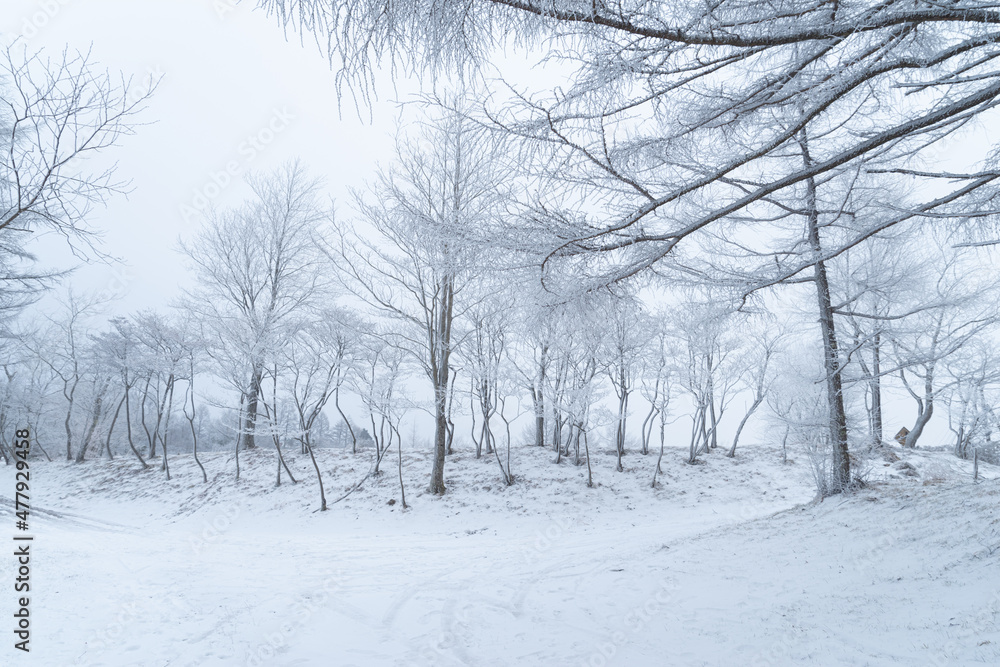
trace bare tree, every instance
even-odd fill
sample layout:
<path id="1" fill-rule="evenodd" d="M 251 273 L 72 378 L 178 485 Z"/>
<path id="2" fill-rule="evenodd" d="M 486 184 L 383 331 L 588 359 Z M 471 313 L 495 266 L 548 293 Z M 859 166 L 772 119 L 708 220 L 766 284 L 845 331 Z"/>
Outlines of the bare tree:
<path id="1" fill-rule="evenodd" d="M 26 331 L 19 334 L 20 342 L 54 376 L 64 403 L 62 423 L 65 436 L 67 460 L 73 460 L 74 421 L 80 397 L 78 391 L 90 372 L 98 371 L 95 367 L 86 363 L 88 319 L 94 316 L 103 304 L 99 299 L 89 296 L 79 296 L 69 289 L 64 301 L 59 304 L 63 312 L 47 317 L 47 326 Z"/>
<path id="2" fill-rule="evenodd" d="M 1000 423 L 994 407 L 997 403 L 997 391 L 1000 386 L 1000 363 L 991 343 L 982 336 L 970 341 L 960 350 L 943 361 L 950 379 L 946 384 L 949 390 L 946 394 L 949 427 L 955 437 L 954 452 L 957 457 L 964 459 L 979 457 L 995 464 L 1000 462 L 1000 444 L 992 438 Z"/>
<path id="3" fill-rule="evenodd" d="M 844 252 L 906 221 L 930 218 L 958 223 L 974 244 L 999 242 L 983 222 L 997 209 L 997 158 L 991 154 L 970 155 L 964 168 L 946 172 L 935 165 L 935 151 L 968 122 L 994 108 L 1000 98 L 1000 75 L 992 68 L 998 49 L 989 28 L 1000 19 L 996 7 L 973 0 L 925 4 L 876 2 L 794 4 L 733 0 L 705 4 L 695 0 L 583 5 L 569 0 L 470 0 L 457 8 L 449 4 L 402 2 L 388 7 L 359 0 L 258 0 L 281 24 L 312 33 L 343 66 L 342 76 L 368 91 L 374 63 L 387 59 L 418 71 L 436 73 L 455 65 L 479 70 L 494 50 L 547 37 L 569 45 L 580 67 L 549 91 L 533 95 L 517 90 L 488 114 L 495 125 L 535 146 L 539 158 L 525 163 L 559 192 L 534 202 L 531 228 L 541 233 L 547 280 L 570 280 L 586 289 L 648 273 L 740 284 L 748 296 L 758 290 L 808 281 L 814 286 L 826 376 L 832 493 L 852 484 L 843 378 L 845 360 L 826 264 Z M 854 211 L 827 207 L 827 182 L 849 172 L 881 173 L 885 191 L 910 193 L 875 217 L 855 216 L 849 228 L 834 228 Z M 727 275 L 705 269 L 705 245 L 724 238 L 765 260 Z M 790 253 L 784 227 L 790 216 L 805 222 L 806 234 Z"/>
<path id="4" fill-rule="evenodd" d="M 182 411 L 188 423 L 192 439 L 193 457 L 203 476 L 203 484 L 208 482 L 206 471 L 198 455 L 198 434 L 195 424 L 197 416 L 196 405 L 196 395 L 195 382 L 200 364 L 204 343 L 200 335 L 196 336 L 192 334 L 182 341 L 182 348 L 187 361 L 185 394 L 182 406 Z M 192 324 L 190 331 L 198 331 Z M 187 407 L 190 402 L 190 409 Z"/>
<path id="5" fill-rule="evenodd" d="M 127 182 L 116 180 L 114 167 L 94 172 L 87 170 L 91 158 L 113 147 L 121 137 L 132 133 L 136 119 L 156 85 L 152 81 L 144 94 L 137 94 L 130 80 L 115 81 L 108 72 L 100 72 L 88 53 L 65 51 L 53 59 L 40 52 L 31 53 L 23 46 L 11 45 L 0 52 L 0 230 L 0 318 L 6 319 L 34 300 L 61 274 L 35 269 L 35 257 L 24 247 L 27 240 L 43 230 L 64 236 L 77 255 L 95 251 L 95 233 L 86 225 L 91 212 L 113 195 L 127 190 Z"/>
<path id="6" fill-rule="evenodd" d="M 896 323 L 890 334 L 895 364 L 901 383 L 917 406 L 917 417 L 904 442 L 906 447 L 915 447 L 934 411 L 938 395 L 947 387 L 942 384 L 939 369 L 942 362 L 982 335 L 995 330 L 1000 321 L 1000 307 L 997 299 L 1000 294 L 1000 282 L 992 275 L 977 280 L 966 255 L 960 250 L 943 249 L 936 252 L 938 261 L 929 268 L 926 291 L 916 304 L 903 304 L 908 316 Z"/>
<path id="7" fill-rule="evenodd" d="M 303 447 L 309 454 L 317 476 L 321 500 L 320 511 L 327 511 L 327 504 L 321 472 L 314 453 L 313 431 L 318 419 L 330 398 L 336 395 L 342 383 L 345 352 L 342 311 L 327 309 L 319 313 L 317 319 L 298 328 L 290 337 L 289 344 L 284 351 L 290 376 L 290 392 L 298 422 L 298 437 Z M 348 429 L 352 429 L 345 417 L 344 422 Z M 357 445 L 352 430 L 352 441 Z"/>
<path id="8" fill-rule="evenodd" d="M 639 303 L 628 295 L 611 297 L 605 316 L 608 321 L 608 331 L 604 338 L 605 372 L 611 383 L 618 401 L 617 423 L 615 439 L 617 455 L 617 471 L 623 471 L 622 458 L 626 452 L 627 419 L 629 412 L 629 400 L 635 385 L 642 349 L 649 330 Z"/>
<path id="9" fill-rule="evenodd" d="M 690 297 L 674 313 L 673 333 L 683 351 L 684 363 L 679 367 L 678 381 L 691 397 L 694 408 L 687 463 L 695 463 L 699 456 L 717 447 L 719 424 L 734 393 L 734 388 L 740 376 L 731 369 L 739 342 L 732 330 L 735 314 L 723 305 L 713 305 L 708 301 Z"/>
<path id="10" fill-rule="evenodd" d="M 362 339 L 360 348 L 364 359 L 364 370 L 355 374 L 356 390 L 369 414 L 371 434 L 375 447 L 375 459 L 371 475 L 379 475 L 382 460 L 400 434 L 398 428 L 404 412 L 401 382 L 403 376 L 406 351 L 391 344 L 391 337 L 385 329 L 376 329 Z"/>
<path id="11" fill-rule="evenodd" d="M 176 324 L 159 313 L 148 311 L 137 314 L 134 318 L 134 333 L 146 349 L 146 388 L 142 408 L 145 417 L 145 396 L 150 386 L 154 386 L 153 407 L 156 417 L 151 433 L 147 430 L 150 447 L 150 456 L 155 456 L 156 442 L 160 443 L 162 454 L 161 468 L 170 480 L 168 445 L 170 420 L 174 410 L 174 400 L 176 385 L 190 370 L 193 344 L 186 333 Z"/>
<path id="12" fill-rule="evenodd" d="M 395 169 L 382 172 L 369 200 L 359 194 L 357 203 L 363 219 L 353 229 L 341 228 L 340 238 L 326 249 L 343 273 L 345 286 L 370 305 L 377 314 L 396 323 L 391 333 L 392 345 L 407 352 L 423 369 L 433 388 L 435 424 L 435 452 L 429 488 L 435 496 L 445 493 L 444 469 L 449 433 L 448 421 L 455 322 L 467 306 L 462 300 L 471 276 L 480 270 L 474 244 L 464 240 L 497 213 L 498 184 L 492 150 L 475 127 L 455 113 L 448 112 L 426 126 L 425 135 L 399 139 Z"/>
<path id="13" fill-rule="evenodd" d="M 658 475 L 662 473 L 662 462 L 664 451 L 670 404 L 673 396 L 677 373 L 674 344 L 668 312 L 662 311 L 650 316 L 650 339 L 644 349 L 643 366 L 640 375 L 639 391 L 650 407 L 641 427 L 642 453 L 647 455 L 654 430 L 658 423 L 660 446 L 651 486 L 656 488 Z"/>
<path id="14" fill-rule="evenodd" d="M 744 428 L 749 420 L 765 400 L 772 378 L 772 363 L 777 348 L 781 341 L 780 335 L 769 334 L 764 332 L 760 332 L 757 344 L 742 352 L 742 372 L 740 376 L 740 381 L 745 391 L 749 391 L 751 395 L 751 402 L 738 425 L 732 444 L 726 454 L 730 458 L 735 457 L 738 442 Z"/>
<path id="15" fill-rule="evenodd" d="M 552 309 L 534 300 L 530 300 L 522 297 L 518 308 L 513 315 L 515 319 L 515 333 L 510 348 L 511 352 L 510 357 L 521 382 L 531 397 L 534 417 L 534 445 L 540 447 L 545 445 L 547 403 L 546 398 L 550 368 L 552 362 L 551 355 L 556 329 Z"/>
<path id="16" fill-rule="evenodd" d="M 222 373 L 237 389 L 241 398 L 243 424 L 241 428 L 243 448 L 252 448 L 268 348 L 275 342 L 278 329 L 297 312 L 318 302 L 328 284 L 323 257 L 317 247 L 317 237 L 325 224 L 332 219 L 332 213 L 319 203 L 319 183 L 309 179 L 299 163 L 290 163 L 269 174 L 252 175 L 247 179 L 254 196 L 240 208 L 227 211 L 212 211 L 196 240 L 181 243 L 181 248 L 190 259 L 198 281 L 198 287 L 186 294 L 185 306 L 205 324 L 210 342 L 209 353 L 218 364 L 228 367 Z"/>

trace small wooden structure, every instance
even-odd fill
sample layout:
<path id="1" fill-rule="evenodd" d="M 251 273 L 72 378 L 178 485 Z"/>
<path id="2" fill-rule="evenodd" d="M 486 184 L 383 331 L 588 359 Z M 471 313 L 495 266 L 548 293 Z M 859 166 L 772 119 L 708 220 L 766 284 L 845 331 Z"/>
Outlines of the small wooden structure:
<path id="1" fill-rule="evenodd" d="M 904 425 L 897 433 L 893 438 L 902 446 L 906 446 L 906 439 L 910 431 Z"/>

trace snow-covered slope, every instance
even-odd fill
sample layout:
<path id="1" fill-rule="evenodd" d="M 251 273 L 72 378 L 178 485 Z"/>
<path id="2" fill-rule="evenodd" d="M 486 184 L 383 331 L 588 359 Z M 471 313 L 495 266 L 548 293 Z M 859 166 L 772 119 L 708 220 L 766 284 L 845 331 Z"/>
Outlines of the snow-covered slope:
<path id="1" fill-rule="evenodd" d="M 409 510 L 401 510 L 395 458 L 383 461 L 383 474 L 322 513 L 309 457 L 295 454 L 290 465 L 301 483 L 274 488 L 276 460 L 268 450 L 241 456 L 241 480 L 237 485 L 230 453 L 204 455 L 211 482 L 204 485 L 190 456 L 173 458 L 171 483 L 157 470 L 136 473 L 136 462 L 37 463 L 32 470 L 34 517 L 33 623 L 32 654 L 25 664 L 62 665 L 926 665 L 1000 664 L 1000 521 L 996 469 L 983 464 L 980 483 L 972 484 L 970 465 L 942 452 L 892 450 L 901 461 L 874 461 L 868 489 L 817 504 L 805 461 L 782 464 L 776 450 L 747 446 L 734 461 L 713 453 L 700 465 L 686 466 L 679 451 L 668 451 L 660 488 L 649 488 L 655 456 L 629 455 L 625 473 L 614 473 L 610 453 L 594 454 L 595 488 L 585 487 L 585 468 L 551 463 L 551 453 L 528 447 L 514 451 L 515 486 L 503 487 L 496 463 L 457 453 L 448 462 L 449 495 L 439 500 L 422 493 L 431 462 L 424 454 L 403 451 Z M 330 501 L 339 497 L 369 471 L 370 455 L 323 450 L 319 455 Z M 0 558 L 0 581 L 11 580 L 13 562 Z M 1 483 L 12 489 L 13 474 L 5 468 Z M 6 507 L 0 521 L 14 522 Z"/>

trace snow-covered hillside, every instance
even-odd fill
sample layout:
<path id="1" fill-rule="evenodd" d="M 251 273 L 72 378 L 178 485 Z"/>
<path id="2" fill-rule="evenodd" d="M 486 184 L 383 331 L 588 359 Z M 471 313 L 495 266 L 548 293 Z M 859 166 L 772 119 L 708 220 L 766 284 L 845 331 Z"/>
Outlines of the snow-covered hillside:
<path id="1" fill-rule="evenodd" d="M 264 449 L 241 457 L 242 478 L 237 485 L 230 453 L 203 456 L 211 483 L 204 485 L 190 456 L 173 459 L 171 482 L 129 460 L 37 463 L 32 468 L 34 516 L 33 635 L 30 665 L 436 665 L 990 665 L 1000 663 L 1000 487 L 994 467 L 981 465 L 981 482 L 973 484 L 971 466 L 942 451 L 893 452 L 902 460 L 876 462 L 866 490 L 816 503 L 806 461 L 782 463 L 779 450 L 750 446 L 733 459 L 710 454 L 701 465 L 686 465 L 679 451 L 667 451 L 661 487 L 649 488 L 655 458 L 629 454 L 625 473 L 614 473 L 611 453 L 595 455 L 595 488 L 585 487 L 585 468 L 552 464 L 550 452 L 524 447 L 514 451 L 515 486 L 504 488 L 495 462 L 457 453 L 448 460 L 449 494 L 439 500 L 424 493 L 430 458 L 404 450 L 404 476 L 410 509 L 402 512 L 394 458 L 383 461 L 384 473 L 321 514 L 309 456 L 293 455 L 298 485 L 273 486 L 276 460 Z M 369 454 L 320 451 L 329 499 L 337 499 L 369 471 Z M 6 467 L 2 484 L 13 485 L 12 471 Z M 13 564 L 0 558 L 5 581 Z"/>

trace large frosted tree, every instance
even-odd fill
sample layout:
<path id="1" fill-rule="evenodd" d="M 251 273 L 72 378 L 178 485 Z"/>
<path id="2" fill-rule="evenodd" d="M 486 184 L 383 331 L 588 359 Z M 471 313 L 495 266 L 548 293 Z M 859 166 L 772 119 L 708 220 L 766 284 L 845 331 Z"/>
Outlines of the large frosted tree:
<path id="1" fill-rule="evenodd" d="M 88 54 L 67 50 L 54 57 L 14 44 L 0 50 L 0 331 L 5 331 L 6 320 L 39 297 L 42 291 L 54 284 L 61 274 L 38 267 L 28 242 L 40 233 L 55 233 L 65 237 L 77 255 L 98 255 L 95 230 L 89 225 L 92 212 L 112 196 L 128 189 L 127 181 L 116 177 L 114 166 L 101 169 L 92 158 L 106 153 L 134 129 L 137 114 L 143 109 L 156 82 L 140 95 L 127 79 L 118 82 L 107 72 L 100 69 Z"/>
<path id="2" fill-rule="evenodd" d="M 242 437 L 244 449 L 255 447 L 254 435 L 266 366 L 273 356 L 277 337 L 292 317 L 319 304 L 329 283 L 329 267 L 317 245 L 317 237 L 324 225 L 332 219 L 332 212 L 320 201 L 319 182 L 309 178 L 300 164 L 290 163 L 269 174 L 258 174 L 248 179 L 253 195 L 239 208 L 212 212 L 196 239 L 182 244 L 195 272 L 198 286 L 186 296 L 186 306 L 205 323 L 210 352 L 220 373 L 241 395 Z"/>
<path id="3" fill-rule="evenodd" d="M 707 4 L 696 0 L 604 3 L 563 0 L 470 0 L 442 3 L 407 1 L 387 5 L 369 0 L 258 0 L 280 22 L 314 34 L 350 84 L 367 91 L 375 63 L 387 59 L 410 71 L 435 75 L 452 67 L 481 68 L 501 48 L 544 45 L 568 62 L 572 73 L 538 94 L 523 93 L 528 81 L 517 82 L 515 102 L 491 115 L 494 123 L 548 151 L 538 174 L 571 193 L 537 206 L 534 217 L 559 232 L 543 243 L 553 246 L 545 264 L 548 275 L 570 274 L 583 290 L 645 273 L 698 275 L 698 252 L 717 238 L 764 240 L 758 254 L 779 260 L 725 277 L 750 291 L 808 279 L 814 286 L 827 380 L 830 441 L 833 449 L 832 492 L 851 484 L 842 381 L 843 360 L 825 263 L 903 221 L 929 216 L 961 223 L 992 209 L 998 171 L 988 150 L 972 156 L 960 169 L 944 173 L 928 159 L 953 132 L 975 118 L 989 117 L 1000 93 L 1000 74 L 994 70 L 1000 9 L 974 0 L 927 2 L 724 0 Z M 845 172 L 866 170 L 875 163 L 886 188 L 917 193 L 890 214 L 857 220 L 848 233 L 827 233 L 837 216 L 822 208 L 828 179 Z M 792 213 L 805 229 L 801 251 L 788 255 L 787 237 L 771 223 Z M 982 224 L 965 225 L 974 241 L 982 241 Z"/>
<path id="4" fill-rule="evenodd" d="M 392 345 L 405 351 L 421 367 L 432 385 L 435 423 L 434 456 L 429 490 L 437 496 L 445 493 L 444 468 L 448 439 L 449 384 L 453 373 L 453 352 L 457 344 L 455 323 L 470 303 L 465 294 L 473 276 L 485 270 L 474 239 L 499 215 L 502 181 L 495 145 L 480 130 L 457 113 L 447 112 L 428 120 L 423 132 L 399 139 L 396 165 L 383 171 L 370 193 L 358 195 L 359 219 L 352 228 L 342 227 L 340 238 L 326 248 L 343 273 L 345 286 L 370 305 L 376 315 L 393 323 L 387 330 Z"/>

